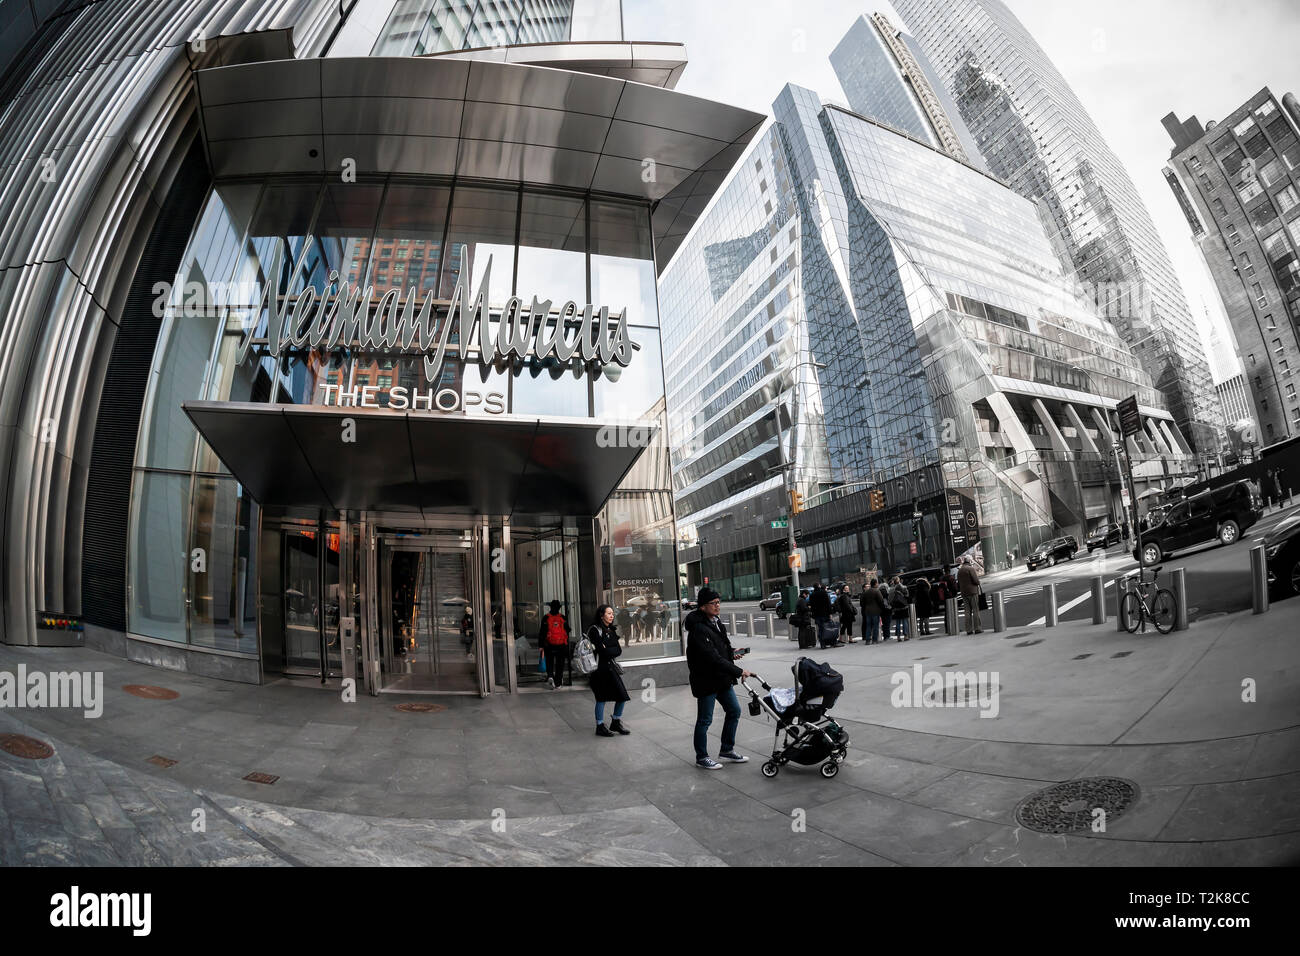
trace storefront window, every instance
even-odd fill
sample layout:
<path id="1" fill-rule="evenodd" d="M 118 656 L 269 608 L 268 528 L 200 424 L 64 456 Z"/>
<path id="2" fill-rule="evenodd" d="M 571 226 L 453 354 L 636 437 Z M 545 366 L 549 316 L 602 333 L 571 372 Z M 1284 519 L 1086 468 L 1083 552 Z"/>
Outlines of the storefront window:
<path id="1" fill-rule="evenodd" d="M 404 295 L 406 289 L 414 289 L 419 296 L 437 288 L 438 274 L 442 264 L 442 245 L 451 191 L 445 187 L 390 186 L 385 196 L 374 239 L 369 280 L 377 299 L 392 288 Z M 360 258 L 364 258 L 364 250 L 359 250 Z"/>

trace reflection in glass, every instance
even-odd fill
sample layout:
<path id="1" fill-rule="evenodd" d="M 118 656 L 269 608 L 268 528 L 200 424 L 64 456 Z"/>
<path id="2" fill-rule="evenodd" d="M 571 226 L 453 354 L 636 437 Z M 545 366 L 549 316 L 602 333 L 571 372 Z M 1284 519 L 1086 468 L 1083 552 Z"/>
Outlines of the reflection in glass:
<path id="1" fill-rule="evenodd" d="M 419 295 L 436 288 L 438 275 L 442 263 L 441 248 L 447 216 L 450 192 L 446 187 L 391 186 L 386 192 L 373 243 L 369 281 L 374 287 L 374 297 L 378 298 L 391 288 L 403 293 L 407 289 L 415 289 Z M 358 258 L 363 262 L 369 249 L 358 245 Z"/>
<path id="2" fill-rule="evenodd" d="M 202 548 L 203 566 L 197 567 L 192 559 L 189 568 L 190 594 L 190 642 L 195 645 L 252 653 L 257 650 L 256 621 L 256 553 L 250 546 L 250 531 L 255 528 L 257 510 L 250 496 L 232 479 L 199 476 L 195 479 L 190 553 Z"/>
<path id="3" fill-rule="evenodd" d="M 464 263 L 468 261 L 471 277 L 471 295 L 476 291 L 491 261 L 491 280 L 489 290 L 489 304 L 498 308 L 504 305 L 512 290 L 515 231 L 519 197 L 517 192 L 461 187 L 454 191 L 447 238 L 448 258 L 442 271 L 440 298 L 450 298 Z"/>
<path id="4" fill-rule="evenodd" d="M 320 665 L 320 572 L 319 541 L 316 531 L 293 529 L 284 531 L 281 550 L 283 564 L 281 597 L 283 610 L 286 667 L 319 671 Z"/>
<path id="5" fill-rule="evenodd" d="M 131 633 L 183 643 L 186 639 L 186 569 L 189 565 L 186 535 L 191 480 L 189 476 L 137 471 L 134 476 L 130 521 L 128 575 L 128 629 Z"/>

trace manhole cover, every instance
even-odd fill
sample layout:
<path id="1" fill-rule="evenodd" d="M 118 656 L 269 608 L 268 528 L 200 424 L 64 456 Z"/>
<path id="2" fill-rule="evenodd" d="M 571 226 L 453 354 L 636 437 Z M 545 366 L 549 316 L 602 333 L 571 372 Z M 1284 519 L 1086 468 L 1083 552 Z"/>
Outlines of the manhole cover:
<path id="1" fill-rule="evenodd" d="M 1040 639 L 1033 639 L 1020 642 L 1013 646 L 1018 647 L 1026 647 L 1035 645 L 1042 642 L 1043 639 L 1039 638 Z"/>
<path id="2" fill-rule="evenodd" d="M 1076 655 L 1072 660 L 1081 660 L 1086 659 L 1094 655 L 1090 653 L 1083 653 L 1085 654 Z"/>
<path id="3" fill-rule="evenodd" d="M 252 772 L 241 778 L 245 780 L 256 783 L 269 785 L 273 784 L 279 779 L 277 775 L 272 775 L 261 772 Z"/>
<path id="4" fill-rule="evenodd" d="M 49 745 L 40 740 L 20 734 L 2 734 L 0 738 L 0 749 L 16 757 L 35 760 L 44 759 L 53 755 L 54 751 Z"/>
<path id="5" fill-rule="evenodd" d="M 180 697 L 179 692 L 163 687 L 152 685 L 127 684 L 122 689 L 128 693 L 141 698 L 159 700 L 172 700 Z"/>
<path id="6" fill-rule="evenodd" d="M 148 758 L 148 762 L 163 768 L 169 768 L 177 764 L 176 760 L 159 755 L 154 755 Z"/>
<path id="7" fill-rule="evenodd" d="M 991 680 L 955 681 L 945 680 L 944 686 L 929 693 L 928 699 L 937 703 L 952 704 L 977 704 L 981 699 L 988 700 L 1000 692 L 1000 683 Z"/>
<path id="8" fill-rule="evenodd" d="M 446 705 L 426 702 L 409 702 L 396 705 L 395 709 L 402 712 L 425 713 L 435 713 L 447 710 Z"/>
<path id="9" fill-rule="evenodd" d="M 1140 793 L 1138 786 L 1127 779 L 1111 777 L 1092 777 L 1068 781 L 1033 793 L 1019 803 L 1015 812 L 1016 821 L 1022 826 L 1040 832 L 1056 834 L 1083 831 L 1091 829 L 1095 809 L 1103 809 L 1107 822 L 1119 816 L 1136 803 Z"/>

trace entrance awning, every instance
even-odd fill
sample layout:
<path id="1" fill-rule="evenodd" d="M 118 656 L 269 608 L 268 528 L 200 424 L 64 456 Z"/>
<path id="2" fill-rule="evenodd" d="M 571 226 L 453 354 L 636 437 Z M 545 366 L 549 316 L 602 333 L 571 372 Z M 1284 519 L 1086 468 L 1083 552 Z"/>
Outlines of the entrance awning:
<path id="1" fill-rule="evenodd" d="M 426 514 L 540 514 L 595 515 L 637 459 L 644 447 L 618 447 L 620 443 L 598 440 L 605 423 L 583 419 L 551 419 L 506 415 L 486 417 L 382 409 L 194 401 L 182 407 L 214 452 L 260 504 L 343 510 L 403 511 Z M 658 428 L 648 423 L 638 423 L 652 438 Z M 356 424 L 345 436 L 346 418 Z"/>

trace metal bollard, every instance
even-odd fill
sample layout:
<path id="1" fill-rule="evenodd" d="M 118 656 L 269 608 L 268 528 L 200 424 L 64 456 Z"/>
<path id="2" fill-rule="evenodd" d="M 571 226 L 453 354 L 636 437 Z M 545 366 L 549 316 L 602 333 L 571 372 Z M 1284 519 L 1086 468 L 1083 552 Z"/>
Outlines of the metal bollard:
<path id="1" fill-rule="evenodd" d="M 1050 583 L 1043 586 L 1044 613 L 1045 623 L 1047 627 L 1055 627 L 1058 622 L 1058 615 L 1056 589 L 1055 583 Z"/>
<path id="2" fill-rule="evenodd" d="M 992 597 L 993 626 L 994 632 L 1001 632 L 1006 630 L 1004 598 L 1002 591 L 997 591 Z"/>
<path id="3" fill-rule="evenodd" d="M 914 637 L 918 635 L 918 619 L 915 604 L 910 604 L 908 608 L 908 629 L 907 636 Z"/>
<path id="4" fill-rule="evenodd" d="M 1115 579 L 1115 590 L 1117 603 L 1116 616 L 1118 632 L 1126 632 L 1128 621 L 1124 601 L 1124 597 L 1126 593 L 1126 579 L 1123 575 Z"/>
<path id="5" fill-rule="evenodd" d="M 767 612 L 766 617 L 766 632 L 765 636 L 769 639 L 775 638 L 775 622 L 776 618 L 772 612 Z"/>
<path id="6" fill-rule="evenodd" d="M 958 630 L 957 623 L 957 603 L 956 598 L 950 598 L 944 602 L 944 623 L 945 633 L 949 635 L 956 634 Z"/>
<path id="7" fill-rule="evenodd" d="M 1252 579 L 1252 614 L 1258 614 L 1266 612 L 1269 608 L 1269 599 L 1267 583 L 1267 563 L 1263 545 L 1258 545 L 1250 549 L 1250 560 Z"/>
<path id="8" fill-rule="evenodd" d="M 1091 622 L 1095 625 L 1105 624 L 1107 617 L 1104 588 L 1104 581 L 1102 576 L 1093 576 L 1091 585 L 1093 617 Z"/>
<path id="9" fill-rule="evenodd" d="M 1174 630 L 1181 631 L 1188 629 L 1188 617 L 1185 576 L 1185 568 L 1178 568 L 1172 571 L 1171 579 L 1172 583 L 1171 589 L 1175 600 L 1175 621 Z"/>
<path id="10" fill-rule="evenodd" d="M 728 633 L 732 635 L 736 635 L 736 616 L 735 612 L 727 612 L 728 621 L 727 628 Z"/>
<path id="11" fill-rule="evenodd" d="M 751 639 L 755 636 L 754 627 L 754 616 L 752 612 L 746 615 L 747 621 L 747 632 L 746 636 Z"/>

